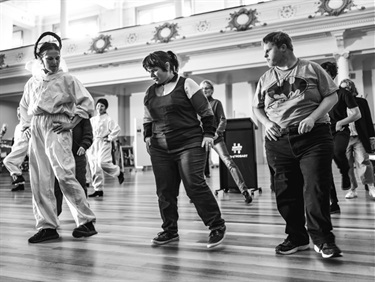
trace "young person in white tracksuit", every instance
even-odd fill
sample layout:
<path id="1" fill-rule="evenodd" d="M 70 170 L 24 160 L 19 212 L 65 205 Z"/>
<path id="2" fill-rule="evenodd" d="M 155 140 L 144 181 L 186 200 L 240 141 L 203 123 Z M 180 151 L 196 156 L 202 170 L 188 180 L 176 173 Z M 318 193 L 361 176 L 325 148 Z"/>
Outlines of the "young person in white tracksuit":
<path id="1" fill-rule="evenodd" d="M 20 167 L 24 160 L 26 156 L 28 151 L 29 141 L 30 136 L 26 136 L 22 131 L 22 127 L 21 122 L 16 126 L 14 133 L 14 142 L 12 146 L 11 151 L 5 158 L 3 161 L 4 165 L 10 173 L 13 180 L 12 184 L 16 186 L 10 190 L 13 191 L 17 191 L 24 190 L 24 186 L 25 180 L 22 174 L 22 171 Z M 17 111 L 17 116 L 20 121 L 20 110 L 18 106 Z"/>
<path id="2" fill-rule="evenodd" d="M 72 151 L 72 129 L 79 123 L 82 118 L 87 118 L 94 113 L 94 101 L 90 94 L 80 82 L 73 76 L 60 68 L 61 59 L 60 54 L 62 45 L 60 37 L 51 32 L 44 32 L 35 43 L 34 52 L 35 60 L 32 67 L 33 75 L 25 85 L 24 92 L 20 103 L 21 121 L 24 131 L 31 133 L 29 149 L 30 173 L 30 181 L 32 193 L 33 210 L 38 231 L 35 235 L 29 238 L 29 243 L 36 243 L 59 238 L 56 229 L 59 225 L 56 208 L 56 199 L 54 193 L 54 187 L 55 175 L 58 180 L 62 191 L 77 226 L 72 234 L 75 238 L 92 236 L 97 233 L 93 224 L 97 220 L 89 205 L 82 188 L 75 176 L 75 163 Z M 54 37 L 58 43 L 45 42 L 39 47 L 40 40 L 48 35 Z"/>
<path id="3" fill-rule="evenodd" d="M 90 194 L 89 197 L 103 197 L 104 193 L 103 191 L 104 183 L 104 172 L 113 177 L 118 177 L 120 185 L 124 182 L 124 177 L 123 173 L 118 165 L 113 164 L 111 152 L 112 148 L 111 143 L 120 133 L 120 126 L 107 114 L 108 102 L 106 99 L 100 98 L 96 104 L 96 108 L 98 115 L 93 117 L 90 119 L 93 130 L 93 143 L 87 152 L 92 178 L 92 184 L 94 188 L 94 193 Z"/>

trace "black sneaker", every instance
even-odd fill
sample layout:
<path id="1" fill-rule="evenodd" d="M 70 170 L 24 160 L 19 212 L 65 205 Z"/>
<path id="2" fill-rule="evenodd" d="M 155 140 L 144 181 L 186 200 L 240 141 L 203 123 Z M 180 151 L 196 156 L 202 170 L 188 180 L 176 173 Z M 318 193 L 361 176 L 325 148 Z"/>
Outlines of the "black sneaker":
<path id="1" fill-rule="evenodd" d="M 14 185 L 23 184 L 25 183 L 25 180 L 23 176 L 22 175 L 18 175 L 17 178 L 12 181 L 13 186 Z"/>
<path id="2" fill-rule="evenodd" d="M 151 242 L 156 245 L 161 245 L 166 244 L 170 242 L 177 241 L 179 240 L 179 236 L 178 233 L 172 233 L 167 231 L 163 231 L 159 233 L 158 232 L 157 237 L 153 238 Z"/>
<path id="3" fill-rule="evenodd" d="M 221 228 L 213 230 L 210 232 L 207 248 L 212 248 L 222 243 L 225 237 L 226 229 L 225 225 L 224 227 L 223 225 Z"/>
<path id="4" fill-rule="evenodd" d="M 276 245 L 275 252 L 278 254 L 287 255 L 295 253 L 299 251 L 301 251 L 309 249 L 309 243 L 305 244 L 296 244 L 291 241 L 288 238 L 284 240 L 285 241 L 277 246 Z"/>
<path id="5" fill-rule="evenodd" d="M 245 200 L 246 203 L 249 204 L 251 203 L 253 199 L 248 190 L 246 190 L 241 194 L 244 196 Z"/>
<path id="6" fill-rule="evenodd" d="M 124 181 L 124 175 L 122 171 L 120 171 L 120 173 L 118 177 L 119 182 L 120 186 Z"/>
<path id="7" fill-rule="evenodd" d="M 21 191 L 25 189 L 24 186 L 24 184 L 20 184 L 10 190 L 13 192 L 18 191 Z"/>
<path id="8" fill-rule="evenodd" d="M 31 243 L 39 243 L 44 241 L 51 240 L 59 238 L 59 234 L 57 233 L 56 229 L 52 229 L 48 228 L 49 229 L 41 229 L 34 235 L 28 239 L 28 242 Z"/>
<path id="9" fill-rule="evenodd" d="M 319 246 L 315 245 L 314 244 L 314 249 L 316 252 L 321 254 L 323 258 L 327 258 L 338 257 L 342 256 L 342 254 L 341 250 L 337 247 L 335 243 L 331 242 L 333 243 L 324 243 Z"/>
<path id="10" fill-rule="evenodd" d="M 72 236 L 76 238 L 87 237 L 97 234 L 97 231 L 96 231 L 92 221 L 90 222 L 88 222 L 82 225 L 81 225 L 73 230 Z"/>
<path id="11" fill-rule="evenodd" d="M 341 211 L 339 205 L 336 203 L 332 203 L 330 207 L 330 213 L 332 214 L 341 213 Z"/>
<path id="12" fill-rule="evenodd" d="M 103 191 L 95 191 L 95 192 L 89 195 L 88 197 L 103 197 L 104 193 Z"/>
<path id="13" fill-rule="evenodd" d="M 350 179 L 348 175 L 343 175 L 342 178 L 342 190 L 349 190 L 351 187 L 351 183 Z"/>

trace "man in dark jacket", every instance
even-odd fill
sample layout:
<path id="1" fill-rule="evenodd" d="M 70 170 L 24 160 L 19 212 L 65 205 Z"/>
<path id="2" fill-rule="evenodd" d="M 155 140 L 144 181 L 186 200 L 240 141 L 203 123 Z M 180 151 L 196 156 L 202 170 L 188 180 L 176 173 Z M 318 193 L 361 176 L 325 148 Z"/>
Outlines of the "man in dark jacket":
<path id="1" fill-rule="evenodd" d="M 374 175 L 373 166 L 369 158 L 369 153 L 371 153 L 371 147 L 370 138 L 375 136 L 374 128 L 368 103 L 364 98 L 357 97 L 358 93 L 356 88 L 354 82 L 348 79 L 344 79 L 340 84 L 340 88 L 344 88 L 354 96 L 361 113 L 361 118 L 349 125 L 350 131 L 350 138 L 346 153 L 349 163 L 350 168 L 349 171 L 349 175 L 351 182 L 351 188 L 344 198 L 351 199 L 358 197 L 356 190 L 358 186 L 354 170 L 354 162 L 355 164 L 362 183 L 368 186 L 370 197 L 375 198 Z"/>

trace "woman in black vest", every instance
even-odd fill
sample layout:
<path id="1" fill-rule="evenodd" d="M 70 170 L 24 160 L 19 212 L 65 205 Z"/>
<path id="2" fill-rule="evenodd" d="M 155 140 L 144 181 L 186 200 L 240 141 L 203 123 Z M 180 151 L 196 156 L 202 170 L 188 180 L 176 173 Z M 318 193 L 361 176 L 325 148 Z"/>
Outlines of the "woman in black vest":
<path id="1" fill-rule="evenodd" d="M 163 222 L 162 226 L 163 230 L 152 240 L 153 244 L 160 245 L 179 240 L 178 229 L 178 211 L 177 198 L 179 194 L 179 187 L 182 179 L 187 194 L 205 225 L 209 227 L 211 231 L 207 247 L 211 248 L 220 244 L 224 239 L 226 227 L 217 203 L 204 178 L 204 169 L 206 152 L 213 144 L 213 138 L 215 130 L 213 113 L 209 103 L 198 85 L 191 79 L 178 76 L 179 63 L 176 55 L 172 52 L 156 51 L 145 57 L 143 61 L 143 66 L 150 74 L 155 83 L 147 89 L 144 100 L 144 137 L 151 160 L 155 177 L 160 212 Z"/>

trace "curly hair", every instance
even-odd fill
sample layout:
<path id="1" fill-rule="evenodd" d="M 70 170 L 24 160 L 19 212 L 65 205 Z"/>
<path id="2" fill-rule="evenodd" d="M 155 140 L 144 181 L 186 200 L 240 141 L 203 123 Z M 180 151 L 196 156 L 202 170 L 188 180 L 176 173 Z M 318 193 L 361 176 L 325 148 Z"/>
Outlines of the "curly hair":
<path id="1" fill-rule="evenodd" d="M 321 66 L 332 78 L 333 79 L 337 76 L 338 72 L 336 63 L 329 62 L 325 62 L 321 64 Z"/>

